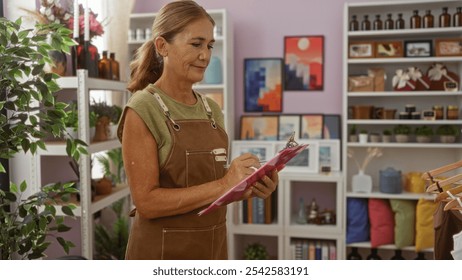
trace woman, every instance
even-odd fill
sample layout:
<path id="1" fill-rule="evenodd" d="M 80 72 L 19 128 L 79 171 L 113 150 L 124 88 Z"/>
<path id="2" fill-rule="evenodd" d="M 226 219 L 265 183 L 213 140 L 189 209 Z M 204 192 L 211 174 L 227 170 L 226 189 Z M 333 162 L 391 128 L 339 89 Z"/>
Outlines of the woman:
<path id="1" fill-rule="evenodd" d="M 133 201 L 136 207 L 126 254 L 126 259 L 227 259 L 226 222 L 226 206 L 204 216 L 197 216 L 199 212 L 259 167 L 259 159 L 254 155 L 246 154 L 236 158 L 226 171 L 228 137 L 224 130 L 222 111 L 216 103 L 204 97 L 192 89 L 193 84 L 202 80 L 211 55 L 214 42 L 213 33 L 214 21 L 203 8 L 193 1 L 176 1 L 165 5 L 156 16 L 152 30 L 153 37 L 138 50 L 136 59 L 131 63 L 131 79 L 128 88 L 133 94 L 126 106 L 119 127 L 119 138 L 122 142 L 123 158 Z M 274 171 L 270 177 L 265 177 L 246 192 L 241 199 L 255 196 L 266 198 L 276 189 L 278 174 Z"/>

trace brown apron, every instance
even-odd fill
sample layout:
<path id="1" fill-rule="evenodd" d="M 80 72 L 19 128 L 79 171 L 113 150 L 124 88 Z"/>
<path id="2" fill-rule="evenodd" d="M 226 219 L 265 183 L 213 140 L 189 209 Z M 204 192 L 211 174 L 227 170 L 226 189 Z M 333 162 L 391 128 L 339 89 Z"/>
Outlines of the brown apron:
<path id="1" fill-rule="evenodd" d="M 205 207 L 189 212 L 189 213 L 152 219 L 143 218 L 135 210 L 135 216 L 132 225 L 125 259 L 227 259 L 226 220 L 226 207 L 222 207 L 216 211 L 201 217 L 196 214 Z M 228 143 L 228 138 L 226 132 L 215 124 L 211 110 L 204 96 L 198 94 L 206 110 L 208 119 L 188 120 L 173 120 L 167 108 L 157 93 L 151 92 L 156 98 L 164 112 L 173 143 L 172 148 L 164 165 L 160 170 L 160 186 L 170 188 L 184 188 L 216 180 L 224 176 Z"/>

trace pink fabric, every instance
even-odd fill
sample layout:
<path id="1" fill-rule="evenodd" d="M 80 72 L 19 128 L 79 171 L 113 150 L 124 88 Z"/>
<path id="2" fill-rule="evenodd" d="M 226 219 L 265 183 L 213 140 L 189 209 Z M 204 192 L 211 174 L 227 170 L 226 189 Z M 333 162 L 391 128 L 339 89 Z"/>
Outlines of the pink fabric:
<path id="1" fill-rule="evenodd" d="M 370 229 L 371 247 L 375 248 L 376 247 L 387 244 L 394 244 L 394 215 L 390 205 L 389 201 L 384 199 L 374 199 L 370 198 L 368 205 L 369 213 Z"/>

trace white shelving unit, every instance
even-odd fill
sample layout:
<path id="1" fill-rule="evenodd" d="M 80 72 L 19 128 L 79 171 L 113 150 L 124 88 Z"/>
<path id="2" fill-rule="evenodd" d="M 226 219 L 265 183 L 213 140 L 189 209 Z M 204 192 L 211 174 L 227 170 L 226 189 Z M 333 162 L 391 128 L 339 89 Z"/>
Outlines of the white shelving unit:
<path id="1" fill-rule="evenodd" d="M 225 128 L 228 134 L 230 141 L 234 138 L 234 82 L 233 39 L 234 35 L 229 13 L 223 9 L 207 10 L 215 22 L 217 27 L 221 27 L 222 36 L 215 36 L 215 44 L 212 52 L 212 56 L 217 56 L 221 61 L 223 77 L 223 83 L 219 84 L 206 84 L 202 82 L 195 85 L 194 89 L 201 93 L 212 96 L 220 96 L 222 107 L 224 115 L 225 124 Z M 135 35 L 138 28 L 144 33 L 146 29 L 151 29 L 156 13 L 139 13 L 130 15 L 130 29 Z M 130 57 L 132 57 L 137 49 L 148 39 L 143 36 L 143 38 L 129 38 L 128 44 Z"/>
<path id="2" fill-rule="evenodd" d="M 277 213 L 272 224 L 248 224 L 242 222 L 242 202 L 232 204 L 229 208 L 231 215 L 231 221 L 228 229 L 229 249 L 229 259 L 241 259 L 246 245 L 253 242 L 259 242 L 266 246 L 271 257 L 278 259 L 293 259 L 293 253 L 291 248 L 295 240 L 327 241 L 335 244 L 338 259 L 344 258 L 344 226 L 342 213 L 343 209 L 343 176 L 341 172 L 333 172 L 329 174 L 311 174 L 282 171 L 279 175 L 280 179 L 277 191 Z M 298 201 L 300 197 L 304 198 L 306 206 L 311 202 L 310 198 L 316 198 L 322 212 L 326 208 L 331 209 L 338 214 L 335 223 L 331 225 L 297 224 L 295 221 L 299 206 Z"/>
<path id="3" fill-rule="evenodd" d="M 111 81 L 93 78 L 89 78 L 87 70 L 77 70 L 77 77 L 63 77 L 58 79 L 58 84 L 62 89 L 76 92 L 75 98 L 78 104 L 78 115 L 79 121 L 78 138 L 89 144 L 87 148 L 88 154 L 82 154 L 79 160 L 80 186 L 80 202 L 75 201 L 78 207 L 74 212 L 75 216 L 80 217 L 80 223 L 81 255 L 88 259 L 93 259 L 93 241 L 94 239 L 93 214 L 101 210 L 122 198 L 129 196 L 129 189 L 127 185 L 123 184 L 116 186 L 109 195 L 98 195 L 91 199 L 91 154 L 110 150 L 122 147 L 120 142 L 116 139 L 100 142 L 90 142 L 89 115 L 89 109 L 91 90 L 107 90 L 112 91 L 116 94 L 124 94 L 124 101 L 128 98 L 126 90 L 126 83 L 117 81 Z M 43 168 L 50 166 L 46 166 L 46 157 L 56 157 L 67 158 L 66 145 L 65 141 L 47 141 L 47 150 L 38 150 L 31 162 L 31 169 L 33 186 L 41 186 L 51 179 L 42 177 Z"/>
<path id="4" fill-rule="evenodd" d="M 432 127 L 434 132 L 439 125 L 449 124 L 462 127 L 462 119 L 448 120 L 398 119 L 398 112 L 405 111 L 405 105 L 410 104 L 416 105 L 417 111 L 428 110 L 434 105 L 441 105 L 445 108 L 449 105 L 456 105 L 462 108 L 462 93 L 459 80 L 459 87 L 456 92 L 436 91 L 392 91 L 392 79 L 396 69 L 404 69 L 412 66 L 419 67 L 425 74 L 430 65 L 436 62 L 442 63 L 450 70 L 461 76 L 462 72 L 462 57 L 437 57 L 434 53 L 436 38 L 460 38 L 462 33 L 462 27 L 438 28 L 438 19 L 443 7 L 448 7 L 452 17 L 457 7 L 462 6 L 462 1 L 442 0 L 431 0 L 411 1 L 404 1 L 390 1 L 363 3 L 346 3 L 344 11 L 343 98 L 343 140 L 342 145 L 345 189 L 346 193 L 345 200 L 351 197 L 414 200 L 422 198 L 433 199 L 430 195 L 405 193 L 399 194 L 384 194 L 379 191 L 379 171 L 391 166 L 405 174 L 413 171 L 422 172 L 462 159 L 462 154 L 460 150 L 462 143 L 458 140 L 451 144 L 441 143 L 435 136 L 431 143 L 418 143 L 413 139 L 407 143 L 398 143 L 394 141 L 390 143 L 369 143 L 361 144 L 348 141 L 348 133 L 352 125 L 356 125 L 358 131 L 362 129 L 382 134 L 384 129 L 393 130 L 394 126 L 401 124 L 409 125 L 413 129 L 418 126 L 426 125 Z M 415 41 L 420 40 L 432 40 L 433 55 L 429 57 L 360 58 L 348 58 L 348 47 L 350 42 L 403 41 Z M 369 147 L 382 147 L 383 156 L 372 160 L 365 173 L 372 176 L 373 184 L 373 192 L 366 194 L 353 193 L 351 185 L 352 176 L 358 172 L 353 160 L 348 158 L 347 153 L 348 149 L 352 149 L 360 162 Z M 348 76 L 367 75 L 367 69 L 380 67 L 384 69 L 387 77 L 385 81 L 385 92 L 348 92 Z M 405 29 L 395 30 L 349 31 L 349 23 L 354 14 L 360 23 L 365 15 L 369 15 L 369 19 L 373 22 L 375 14 L 380 14 L 383 21 L 390 12 L 395 21 L 399 12 L 405 20 Z M 351 119 L 348 112 L 350 107 L 357 105 L 370 105 L 375 107 L 392 108 L 397 112 L 395 119 Z M 413 10 L 419 10 L 419 15 L 423 16 L 426 10 L 430 10 L 435 19 L 435 28 L 419 29 L 410 29 L 410 20 Z M 370 242 L 346 244 L 346 255 L 349 247 L 370 248 Z M 393 244 L 379 247 L 382 252 L 391 252 L 397 249 Z M 415 247 L 407 247 L 402 250 L 415 251 Z"/>

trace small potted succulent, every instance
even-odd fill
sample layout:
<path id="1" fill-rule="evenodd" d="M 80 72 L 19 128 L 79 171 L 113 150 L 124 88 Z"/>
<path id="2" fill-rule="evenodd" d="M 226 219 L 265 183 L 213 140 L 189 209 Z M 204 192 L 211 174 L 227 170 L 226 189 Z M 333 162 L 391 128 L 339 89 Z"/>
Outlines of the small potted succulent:
<path id="1" fill-rule="evenodd" d="M 385 129 L 382 133 L 382 140 L 384 143 L 388 143 L 392 141 L 392 134 L 391 130 L 387 129 Z"/>
<path id="2" fill-rule="evenodd" d="M 362 129 L 359 134 L 359 143 L 362 143 L 363 144 L 368 142 L 368 131 L 364 129 Z"/>
<path id="3" fill-rule="evenodd" d="M 357 126 L 353 124 L 350 128 L 349 133 L 349 142 L 358 142 L 358 137 L 356 127 Z"/>
<path id="4" fill-rule="evenodd" d="M 371 133 L 370 134 L 370 141 L 374 143 L 380 142 L 380 134 L 375 132 Z"/>
<path id="5" fill-rule="evenodd" d="M 414 133 L 416 136 L 416 141 L 420 143 L 427 143 L 431 142 L 433 134 L 434 134 L 433 129 L 429 126 L 424 125 L 422 126 L 416 127 Z"/>
<path id="6" fill-rule="evenodd" d="M 409 142 L 409 141 L 411 130 L 410 126 L 401 124 L 394 127 L 393 131 L 395 135 L 395 138 L 398 143 L 404 143 Z"/>
<path id="7" fill-rule="evenodd" d="M 443 143 L 454 143 L 456 139 L 456 138 L 460 133 L 459 129 L 456 126 L 452 125 L 442 125 L 438 127 L 436 131 L 436 134 L 440 136 L 440 142 Z"/>
<path id="8" fill-rule="evenodd" d="M 253 243 L 248 245 L 245 250 L 244 253 L 244 259 L 249 260 L 267 260 L 268 258 L 268 254 L 265 246 L 257 242 L 258 243 Z"/>

